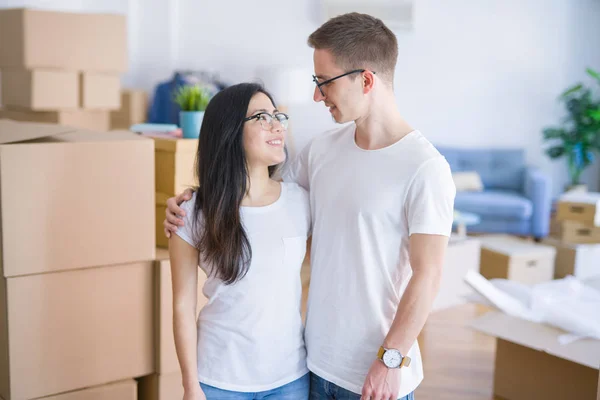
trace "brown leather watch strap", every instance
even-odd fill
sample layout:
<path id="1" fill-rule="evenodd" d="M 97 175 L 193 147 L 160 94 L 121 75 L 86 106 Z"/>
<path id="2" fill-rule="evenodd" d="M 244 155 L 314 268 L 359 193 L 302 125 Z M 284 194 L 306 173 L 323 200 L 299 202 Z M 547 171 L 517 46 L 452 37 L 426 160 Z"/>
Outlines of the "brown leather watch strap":
<path id="1" fill-rule="evenodd" d="M 382 360 L 383 358 L 383 356 L 385 352 L 385 350 L 383 346 L 382 345 L 379 349 L 377 356 L 378 359 Z"/>

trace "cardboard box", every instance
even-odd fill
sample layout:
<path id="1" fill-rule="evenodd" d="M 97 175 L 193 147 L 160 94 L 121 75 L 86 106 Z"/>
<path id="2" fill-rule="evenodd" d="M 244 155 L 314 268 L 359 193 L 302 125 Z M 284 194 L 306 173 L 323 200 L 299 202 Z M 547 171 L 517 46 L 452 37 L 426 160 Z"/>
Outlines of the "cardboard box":
<path id="1" fill-rule="evenodd" d="M 146 122 L 148 109 L 148 94 L 142 90 L 137 90 L 127 89 L 121 91 L 121 107 L 119 110 L 111 112 L 111 125 L 112 129 L 129 129 L 132 125 Z"/>
<path id="2" fill-rule="evenodd" d="M 566 220 L 561 221 L 553 219 L 550 225 L 550 235 L 566 243 L 579 244 L 591 244 L 600 243 L 600 227 L 583 223 L 578 221 Z"/>
<path id="3" fill-rule="evenodd" d="M 4 107 L 41 111 L 71 110 L 78 108 L 78 95 L 79 85 L 77 74 L 73 72 L 54 70 L 48 70 L 2 69 L 1 79 L 2 99 Z"/>
<path id="4" fill-rule="evenodd" d="M 532 284 L 552 280 L 554 276 L 554 268 L 556 249 L 551 246 L 538 244 L 507 235 L 488 235 L 480 237 L 481 245 L 480 273 L 488 279 L 500 278 L 518 281 L 527 284 Z"/>
<path id="5" fill-rule="evenodd" d="M 182 192 L 187 188 L 197 185 L 197 181 L 195 177 L 195 162 L 198 145 L 198 139 L 183 139 L 159 138 L 155 137 L 155 159 L 156 191 L 164 194 L 170 197 Z"/>
<path id="6" fill-rule="evenodd" d="M 163 375 L 155 374 L 143 377 L 139 381 L 139 385 L 138 400 L 167 400 L 182 399 L 184 394 L 182 382 L 182 377 L 180 372 Z"/>
<path id="7" fill-rule="evenodd" d="M 173 328 L 173 298 L 171 268 L 168 250 L 162 249 L 157 249 L 157 260 L 155 268 L 155 320 L 156 326 L 155 345 L 156 353 L 155 360 L 156 362 L 155 371 L 160 374 L 164 375 L 176 372 L 180 372 L 180 368 L 175 348 Z M 198 294 L 197 313 L 208 302 L 202 292 L 203 287 L 206 280 L 206 275 L 202 270 L 198 268 Z"/>
<path id="8" fill-rule="evenodd" d="M 85 109 L 102 110 L 118 110 L 121 106 L 120 85 L 121 87 L 120 78 L 117 74 L 108 74 L 89 72 L 83 72 L 80 76 L 80 106 Z"/>
<path id="9" fill-rule="evenodd" d="M 64 126 L 16 122 L 8 120 L 0 120 L 0 144 L 0 165 L 1 242 L 3 274 L 7 277 L 155 259 L 154 213 L 154 142 L 130 132 L 105 132 L 77 131 Z"/>
<path id="10" fill-rule="evenodd" d="M 0 296 L 6 300 L 0 308 L 0 393 L 3 399 L 31 399 L 149 374 L 154 371 L 153 345 L 153 260 L 135 263 L 0 279 Z"/>
<path id="11" fill-rule="evenodd" d="M 465 282 L 464 277 L 469 270 L 479 271 L 481 246 L 480 241 L 475 237 L 461 238 L 454 236 L 450 238 L 446 252 L 444 265 L 439 290 L 433 305 L 433 310 L 438 310 L 458 305 L 465 302 L 465 296 L 472 292 L 470 288 Z"/>
<path id="12" fill-rule="evenodd" d="M 77 391 L 61 394 L 55 396 L 45 397 L 44 400 L 137 400 L 137 382 L 131 379 L 123 381 L 85 389 Z"/>
<path id="13" fill-rule="evenodd" d="M 568 220 L 577 221 L 590 225 L 600 227 L 600 193 L 596 192 L 573 192 L 561 196 L 557 204 L 557 210 L 556 219 L 560 221 L 564 221 Z"/>
<path id="14" fill-rule="evenodd" d="M 59 111 L 50 111 L 0 110 L 0 119 L 9 119 L 24 122 L 29 122 L 48 123 L 69 126 L 74 128 L 87 129 L 101 132 L 110 130 L 110 112 L 102 110 L 79 110 Z"/>
<path id="15" fill-rule="evenodd" d="M 578 244 L 580 245 L 566 243 L 554 238 L 546 238 L 542 243 L 555 247 L 557 252 L 555 261 L 554 278 L 560 279 L 570 275 L 574 276 L 582 280 L 586 280 L 591 278 L 600 277 L 600 244 Z"/>
<path id="16" fill-rule="evenodd" d="M 584 339 L 565 345 L 559 344 L 557 337 L 564 332 L 542 324 L 538 324 L 512 317 L 500 312 L 490 312 L 472 322 L 471 326 L 480 332 L 497 338 L 497 342 L 494 381 L 494 394 L 502 398 L 513 400 L 543 399 L 547 400 L 574 399 L 582 400 L 593 399 L 597 391 L 600 354 L 600 340 Z"/>
<path id="17" fill-rule="evenodd" d="M 165 235 L 163 225 L 163 223 L 166 217 L 166 213 L 167 201 L 169 197 L 168 195 L 160 193 L 156 193 L 155 220 L 155 234 L 156 246 L 159 248 L 168 248 L 169 243 L 169 239 Z"/>
<path id="18" fill-rule="evenodd" d="M 125 16 L 104 14 L 82 14 L 26 9 L 9 9 L 0 11 L 0 67 L 41 68 L 50 68 L 76 71 L 125 72 L 127 68 L 127 29 Z"/>

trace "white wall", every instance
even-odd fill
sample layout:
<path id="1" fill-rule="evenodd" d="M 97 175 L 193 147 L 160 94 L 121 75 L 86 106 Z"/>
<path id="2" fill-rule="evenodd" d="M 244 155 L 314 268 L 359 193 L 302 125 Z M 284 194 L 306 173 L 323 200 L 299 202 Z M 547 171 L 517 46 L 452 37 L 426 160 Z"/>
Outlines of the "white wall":
<path id="1" fill-rule="evenodd" d="M 557 123 L 565 112 L 557 97 L 565 88 L 584 78 L 584 67 L 591 66 L 600 69 L 600 0 L 415 0 L 415 24 L 412 32 L 397 32 L 400 50 L 396 79 L 396 89 L 400 110 L 411 123 L 437 144 L 470 147 L 522 147 L 526 149 L 528 161 L 553 174 L 555 181 L 554 193 L 558 193 L 566 180 L 565 160 L 551 163 L 543 153 L 541 135 L 542 127 Z M 219 72 L 222 77 L 231 82 L 255 79 L 257 68 L 277 66 L 307 69 L 306 85 L 311 85 L 312 51 L 306 44 L 307 36 L 321 24 L 318 15 L 319 0 L 264 0 L 252 2 L 241 0 L 204 1 L 190 0 L 0 0 L 0 8 L 23 6 L 71 11 L 114 12 L 128 15 L 130 70 L 123 77 L 124 85 L 151 89 L 159 81 L 170 78 L 174 69 L 208 69 Z M 307 103 L 292 105 L 293 131 L 300 148 L 313 136 L 335 126 L 324 107 L 307 99 Z M 600 168 L 596 165 L 585 175 L 592 189 L 598 189 Z"/>

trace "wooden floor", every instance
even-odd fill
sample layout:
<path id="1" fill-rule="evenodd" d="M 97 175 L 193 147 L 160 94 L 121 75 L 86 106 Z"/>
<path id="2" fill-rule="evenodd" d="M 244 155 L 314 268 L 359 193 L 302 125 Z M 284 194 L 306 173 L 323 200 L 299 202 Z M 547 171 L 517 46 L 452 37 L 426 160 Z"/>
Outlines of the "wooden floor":
<path id="1" fill-rule="evenodd" d="M 465 326 L 467 322 L 488 311 L 485 307 L 469 304 L 465 304 L 432 313 L 423 331 L 418 340 L 420 345 L 423 358 L 425 379 L 415 393 L 416 400 L 493 400 L 492 390 L 495 347 L 495 339 L 476 332 Z M 309 283 L 309 267 L 305 265 L 302 272 L 303 284 L 303 315 L 305 312 L 305 307 Z"/>
<path id="2" fill-rule="evenodd" d="M 474 331 L 465 326 L 466 322 L 487 311 L 484 307 L 469 304 L 465 304 L 432 313 L 419 339 L 423 358 L 425 379 L 417 390 L 415 396 L 417 400 L 489 400 L 494 399 L 492 393 L 495 344 L 495 339 Z"/>

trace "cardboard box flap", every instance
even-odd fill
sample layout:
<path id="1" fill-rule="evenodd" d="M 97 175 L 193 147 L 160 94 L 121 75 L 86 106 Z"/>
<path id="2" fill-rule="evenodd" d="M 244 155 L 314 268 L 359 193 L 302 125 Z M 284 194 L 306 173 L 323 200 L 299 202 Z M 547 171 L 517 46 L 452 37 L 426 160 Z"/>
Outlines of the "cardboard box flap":
<path id="1" fill-rule="evenodd" d="M 167 138 L 151 137 L 155 142 L 155 149 L 170 152 L 189 152 L 196 153 L 198 146 L 198 139 L 189 139 Z"/>
<path id="2" fill-rule="evenodd" d="M 71 127 L 57 125 L 53 124 L 33 123 L 23 123 L 5 119 L 0 119 L 0 144 L 5 144 L 21 142 L 45 138 L 75 131 L 75 129 Z"/>
<path id="3" fill-rule="evenodd" d="M 120 131 L 98 132 L 87 130 L 80 130 L 82 129 L 76 131 L 62 134 L 57 136 L 56 138 L 62 141 L 71 142 L 108 142 L 129 140 L 140 141 L 147 141 L 151 143 L 153 142 L 151 140 L 129 131 Z"/>
<path id="4" fill-rule="evenodd" d="M 513 343 L 544 352 L 557 357 L 596 369 L 599 368 L 600 356 L 600 340 L 582 339 L 566 345 L 561 345 L 558 341 L 558 336 L 565 332 L 543 324 L 539 324 L 513 317 L 501 312 L 494 311 L 488 313 L 468 324 L 476 330 L 491 336 L 509 341 Z"/>

